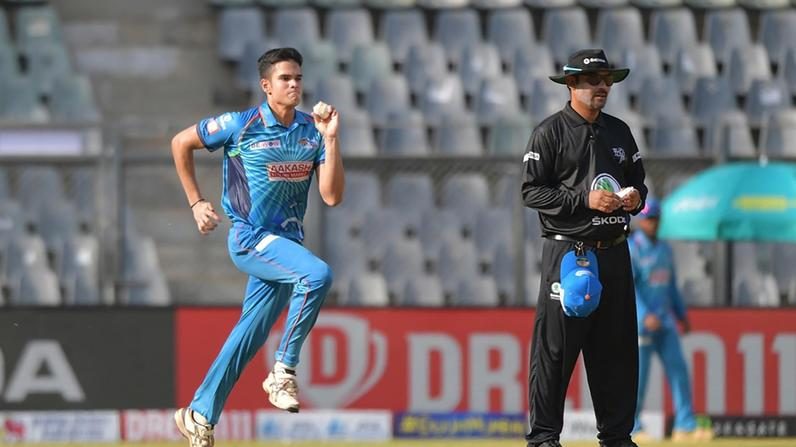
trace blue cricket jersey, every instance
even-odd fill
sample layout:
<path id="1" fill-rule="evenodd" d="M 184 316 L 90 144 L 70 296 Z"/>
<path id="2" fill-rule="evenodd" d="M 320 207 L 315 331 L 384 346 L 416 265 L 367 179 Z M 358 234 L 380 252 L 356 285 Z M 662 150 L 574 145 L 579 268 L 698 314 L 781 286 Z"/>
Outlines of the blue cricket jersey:
<path id="1" fill-rule="evenodd" d="M 668 244 L 660 240 L 653 242 L 641 231 L 636 231 L 630 236 L 629 243 L 635 286 L 639 334 L 647 334 L 642 322 L 648 313 L 654 314 L 660 319 L 662 328 L 676 329 L 676 323 L 672 314 L 679 320 L 685 319 L 686 313 L 684 302 L 677 286 L 673 255 L 671 248 Z"/>
<path id="2" fill-rule="evenodd" d="M 201 120 L 197 126 L 199 137 L 207 149 L 211 151 L 224 147 L 222 208 L 230 219 L 242 246 L 253 247 L 267 232 L 300 242 L 304 239 L 303 220 L 307 205 L 308 193 L 314 170 L 325 161 L 325 148 L 322 136 L 315 127 L 313 117 L 296 109 L 294 120 L 288 127 L 283 126 L 275 118 L 267 102 L 242 112 L 231 112 Z"/>

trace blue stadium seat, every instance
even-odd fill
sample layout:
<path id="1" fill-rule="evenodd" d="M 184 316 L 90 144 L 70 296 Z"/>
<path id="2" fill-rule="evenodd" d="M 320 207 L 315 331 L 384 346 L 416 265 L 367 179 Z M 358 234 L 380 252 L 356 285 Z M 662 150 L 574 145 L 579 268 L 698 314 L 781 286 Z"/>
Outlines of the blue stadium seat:
<path id="1" fill-rule="evenodd" d="M 617 65 L 623 66 L 629 68 L 631 73 L 626 80 L 614 88 L 623 88 L 633 95 L 642 96 L 644 81 L 649 78 L 659 78 L 663 77 L 663 65 L 657 48 L 654 44 L 649 44 L 638 51 L 625 51 L 617 63 Z"/>
<path id="2" fill-rule="evenodd" d="M 420 276 L 410 277 L 407 281 L 401 302 L 396 303 L 404 306 L 441 307 L 445 305 L 445 298 L 441 283 L 436 275 L 422 275 Z"/>
<path id="3" fill-rule="evenodd" d="M 438 125 L 446 114 L 453 113 L 461 113 L 466 107 L 465 92 L 460 77 L 455 74 L 450 73 L 430 78 L 422 92 L 420 99 L 420 107 L 425 119 L 428 124 L 433 126 Z"/>
<path id="4" fill-rule="evenodd" d="M 488 78 L 497 77 L 502 74 L 502 66 L 500 57 L 497 47 L 492 44 L 486 43 L 480 43 L 464 47 L 462 59 L 458 65 L 458 73 L 461 78 L 464 89 L 468 95 L 473 96 L 477 94 L 483 80 Z"/>
<path id="5" fill-rule="evenodd" d="M 770 68 L 770 62 L 765 49 L 762 45 L 756 44 L 747 47 L 739 48 L 734 48 L 731 52 L 730 61 L 726 71 L 730 84 L 731 91 L 737 94 L 745 94 L 749 89 L 753 81 L 758 80 L 769 80 L 772 78 Z"/>
<path id="6" fill-rule="evenodd" d="M 441 191 L 440 200 L 442 207 L 450 209 L 461 209 L 473 212 L 481 208 L 488 208 L 491 204 L 488 184 L 483 176 L 479 173 L 461 173 L 452 175 L 443 182 Z"/>
<path id="7" fill-rule="evenodd" d="M 710 154 L 724 154 L 733 157 L 750 157 L 755 156 L 757 152 L 746 114 L 738 110 L 728 110 L 715 117 L 714 121 L 710 123 L 705 130 L 705 149 Z"/>
<path id="8" fill-rule="evenodd" d="M 406 80 L 403 76 L 394 74 L 389 76 L 384 77 L 374 80 L 369 89 L 366 98 L 366 108 L 370 115 L 372 123 L 376 126 L 381 127 L 389 125 L 389 116 L 392 112 L 410 110 L 410 105 L 409 92 Z"/>
<path id="9" fill-rule="evenodd" d="M 427 174 L 419 173 L 397 173 L 388 180 L 386 186 L 386 203 L 390 208 L 414 210 L 424 212 L 433 209 L 435 204 L 434 195 L 434 187 L 431 179 Z"/>
<path id="10" fill-rule="evenodd" d="M 451 156 L 479 156 L 483 155 L 483 146 L 479 127 L 475 119 L 470 114 L 460 112 L 446 114 L 440 123 L 435 129 L 433 141 L 433 146 L 435 154 Z"/>
<path id="11" fill-rule="evenodd" d="M 494 307 L 500 305 L 499 301 L 497 285 L 492 277 L 486 276 L 469 276 L 461 279 L 458 285 L 458 291 L 452 304 L 456 306 L 475 306 Z"/>
<path id="12" fill-rule="evenodd" d="M 349 67 L 349 73 L 355 88 L 358 93 L 363 93 L 367 91 L 373 81 L 380 78 L 389 76 L 392 72 L 392 62 L 388 47 L 382 42 L 376 42 L 366 45 L 359 45 L 354 48 Z"/>
<path id="13" fill-rule="evenodd" d="M 441 244 L 438 261 L 436 263 L 436 269 L 445 292 L 455 297 L 458 293 L 458 287 L 461 280 L 478 276 L 480 271 L 478 260 L 477 251 L 474 245 L 469 241 L 454 242 L 447 240 Z"/>
<path id="14" fill-rule="evenodd" d="M 406 62 L 411 46 L 422 46 L 427 45 L 429 40 L 425 18 L 421 10 L 417 9 L 391 9 L 384 12 L 382 23 L 380 30 L 380 40 L 384 41 L 388 46 L 394 62 L 401 63 Z"/>
<path id="15" fill-rule="evenodd" d="M 272 37 L 279 40 L 282 45 L 302 48 L 313 45 L 317 41 L 321 40 L 320 28 L 318 18 L 315 9 L 307 7 L 302 7 L 298 8 L 277 8 L 274 13 L 274 29 L 272 33 Z M 296 32 L 296 30 L 301 30 L 301 32 Z"/>
<path id="16" fill-rule="evenodd" d="M 613 61 L 618 60 L 625 51 L 637 51 L 645 44 L 645 40 L 641 14 L 637 8 L 633 7 L 619 7 L 621 8 L 601 9 L 598 13 L 596 29 L 596 42 L 597 46 L 604 49 L 609 60 Z"/>
<path id="17" fill-rule="evenodd" d="M 29 210 L 37 210 L 41 206 L 65 200 L 63 181 L 58 171 L 54 168 L 50 166 L 23 166 L 19 172 L 17 183 L 17 200 Z"/>
<path id="18" fill-rule="evenodd" d="M 429 154 L 430 150 L 427 138 L 425 124 L 422 115 L 416 111 L 407 109 L 394 111 L 390 113 L 387 120 L 382 129 L 380 146 L 382 155 L 391 156 L 406 156 L 410 157 L 425 156 Z"/>
<path id="19" fill-rule="evenodd" d="M 768 53 L 768 57 L 773 61 L 777 61 L 784 60 L 785 54 L 788 50 L 796 50 L 796 10 L 792 8 L 781 10 L 772 10 L 763 12 L 760 18 L 760 25 L 758 29 L 758 37 L 757 41 L 764 45 Z"/>
<path id="20" fill-rule="evenodd" d="M 651 154 L 658 156 L 699 156 L 701 152 L 695 129 L 689 119 L 684 118 L 664 117 L 659 117 L 659 121 L 655 125 L 652 130 L 651 143 L 649 148 Z"/>
<path id="21" fill-rule="evenodd" d="M 20 71 L 17 52 L 9 42 L 0 41 L 0 79 L 14 78 L 20 76 Z"/>
<path id="22" fill-rule="evenodd" d="M 781 81 L 775 80 L 771 81 L 765 80 L 754 80 L 746 96 L 745 107 L 751 126 L 760 126 L 766 121 L 767 116 L 779 110 L 790 108 L 790 98 L 787 88 Z"/>
<path id="23" fill-rule="evenodd" d="M 735 48 L 744 48 L 752 44 L 748 19 L 745 11 L 740 8 L 731 8 L 729 9 L 719 9 L 709 10 L 705 16 L 704 35 L 703 40 L 709 42 L 713 50 L 717 61 L 721 64 L 725 64 L 729 63 L 732 50 Z"/>
<path id="24" fill-rule="evenodd" d="M 738 110 L 734 95 L 729 94 L 729 83 L 726 77 L 701 77 L 696 80 L 689 107 L 691 115 L 696 123 L 703 126 L 711 123 L 719 116 L 726 111 Z"/>
<path id="25" fill-rule="evenodd" d="M 490 125 L 494 123 L 501 114 L 512 113 L 518 113 L 521 109 L 519 92 L 513 77 L 509 75 L 502 75 L 482 80 L 481 86 L 475 99 L 474 109 L 477 121 L 483 125 Z"/>
<path id="26" fill-rule="evenodd" d="M 351 306 L 386 307 L 390 304 L 387 285 L 382 275 L 377 273 L 368 273 L 366 274 L 353 277 L 349 286 L 349 294 L 345 297 L 341 297 L 340 304 Z"/>
<path id="27" fill-rule="evenodd" d="M 419 217 L 412 217 L 409 211 L 390 208 L 375 208 L 366 213 L 362 228 L 362 237 L 370 260 L 379 261 L 383 259 L 388 246 L 394 243 L 399 244 L 407 242 L 410 231 L 415 225 L 414 221 L 419 220 Z"/>
<path id="28" fill-rule="evenodd" d="M 419 276 L 425 273 L 425 261 L 422 247 L 418 239 L 410 239 L 391 243 L 386 248 L 380 263 L 381 271 L 385 278 L 391 295 L 398 297 L 404 293 L 406 281 L 410 278 Z M 399 297 L 396 301 L 403 301 Z"/>
<path id="29" fill-rule="evenodd" d="M 53 87 L 58 94 L 54 95 L 50 98 L 50 107 L 52 114 L 53 121 L 61 123 L 96 123 L 101 119 L 100 114 L 96 107 L 92 87 L 88 78 L 80 75 L 74 75 L 70 76 L 63 76 L 54 80 Z"/>
<path id="30" fill-rule="evenodd" d="M 38 268 L 34 267 L 24 269 L 21 274 L 19 287 L 10 300 L 10 304 L 17 305 L 44 306 L 58 306 L 62 304 L 62 299 L 57 277 L 52 271 L 47 268 Z"/>
<path id="31" fill-rule="evenodd" d="M 662 61 L 668 64 L 673 64 L 678 53 L 681 48 L 694 45 L 697 41 L 697 29 L 693 13 L 690 8 L 680 7 L 681 8 L 661 9 L 653 10 L 650 21 L 650 40 L 658 49 Z"/>
<path id="32" fill-rule="evenodd" d="M 549 49 L 541 43 L 533 45 L 520 46 L 516 51 L 510 65 L 519 90 L 521 94 L 527 97 L 532 94 L 535 87 L 535 80 L 540 79 L 549 81 L 548 77 L 556 72 L 554 61 Z"/>
<path id="33" fill-rule="evenodd" d="M 778 111 L 769 115 L 764 127 L 761 139 L 761 152 L 765 152 L 768 155 L 796 157 L 796 109 L 787 109 Z"/>
<path id="34" fill-rule="evenodd" d="M 403 65 L 402 69 L 412 93 L 416 95 L 420 95 L 430 79 L 438 78 L 448 73 L 447 62 L 444 49 L 438 42 L 430 42 L 426 45 L 413 45 L 409 50 L 406 61 Z"/>
<path id="35" fill-rule="evenodd" d="M 218 18 L 218 45 L 217 49 L 219 58 L 225 61 L 239 62 L 244 58 L 247 42 L 261 42 L 265 40 L 265 18 L 261 10 L 257 7 L 249 7 L 223 8 L 220 12 Z"/>
<path id="36" fill-rule="evenodd" d="M 791 95 L 796 96 L 796 49 L 791 49 L 787 51 L 779 70 L 781 74 L 780 78 L 782 79 L 785 85 L 789 88 Z"/>
<path id="37" fill-rule="evenodd" d="M 715 59 L 711 47 L 707 44 L 695 44 L 683 47 L 677 53 L 672 71 L 680 86 L 680 93 L 690 95 L 694 89 L 697 79 L 703 77 L 713 77 L 717 76 L 717 71 Z"/>
<path id="38" fill-rule="evenodd" d="M 53 7 L 49 5 L 38 5 L 34 6 L 27 6 L 17 9 L 15 15 L 15 28 L 16 44 L 21 53 L 26 53 L 32 47 L 41 44 L 59 43 L 63 41 L 63 33 L 57 13 Z"/>
<path id="39" fill-rule="evenodd" d="M 642 84 L 641 93 L 638 99 L 638 107 L 641 114 L 647 119 L 653 122 L 657 122 L 659 118 L 674 117 L 678 117 L 684 115 L 685 111 L 681 97 L 678 93 L 680 89 L 676 79 L 672 77 L 663 77 L 661 78 L 646 78 Z"/>
<path id="40" fill-rule="evenodd" d="M 312 45 L 302 49 L 303 62 L 302 67 L 303 82 L 304 92 L 311 94 L 315 91 L 319 82 L 323 79 L 337 74 L 339 70 L 337 54 L 335 46 L 330 42 L 323 40 L 316 42 Z"/>
<path id="41" fill-rule="evenodd" d="M 339 208 L 348 212 L 358 212 L 363 214 L 370 210 L 381 208 L 381 186 L 377 177 L 371 173 L 354 171 L 346 173 L 346 197 Z"/>
<path id="42" fill-rule="evenodd" d="M 435 40 L 441 43 L 445 49 L 447 60 L 456 66 L 461 59 L 464 49 L 468 46 L 480 43 L 482 41 L 480 24 L 478 14 L 474 9 L 446 9 L 438 11 L 435 17 L 433 35 Z"/>
<path id="43" fill-rule="evenodd" d="M 362 111 L 354 109 L 341 114 L 339 118 L 340 122 L 339 141 L 341 151 L 344 156 L 375 156 L 378 152 L 369 118 L 367 114 Z"/>
<path id="44" fill-rule="evenodd" d="M 482 209 L 478 213 L 474 229 L 474 239 L 482 262 L 489 262 L 492 257 L 492 252 L 502 245 L 508 247 L 513 246 L 513 222 L 512 209 L 508 208 L 499 208 L 491 207 Z"/>
<path id="45" fill-rule="evenodd" d="M 325 19 L 325 35 L 328 40 L 333 43 L 336 49 L 338 58 L 341 62 L 346 63 L 350 62 L 354 49 L 358 46 L 362 45 L 366 46 L 374 43 L 374 36 L 373 27 L 369 11 L 363 8 L 335 8 L 330 10 Z"/>
<path id="46" fill-rule="evenodd" d="M 522 47 L 532 45 L 536 43 L 535 34 L 533 23 L 530 13 L 526 8 L 509 8 L 507 9 L 494 9 L 488 12 L 486 36 L 487 41 L 492 43 L 497 46 L 501 57 L 504 62 L 509 63 L 514 60 L 517 50 Z"/>
<path id="47" fill-rule="evenodd" d="M 563 109 L 569 99 L 569 92 L 567 87 L 554 83 L 548 79 L 536 79 L 534 83 L 533 89 L 531 94 L 526 96 L 525 105 L 525 110 L 530 116 L 533 123 L 538 123 L 552 114 L 557 112 Z"/>
<path id="48" fill-rule="evenodd" d="M 556 63 L 560 65 L 565 64 L 571 54 L 580 49 L 590 47 L 590 29 L 585 10 L 578 8 L 564 8 L 560 9 L 547 9 L 543 18 L 542 35 L 542 41 L 546 43 L 550 49 Z"/>
<path id="49" fill-rule="evenodd" d="M 0 121 L 19 124 L 38 123 L 47 123 L 50 119 L 50 115 L 47 110 L 40 101 L 36 93 L 35 85 L 29 77 L 19 76 L 4 79 L 0 86 L 0 96 L 3 100 L 0 104 Z"/>
<path id="50" fill-rule="evenodd" d="M 532 129 L 531 124 L 531 118 L 523 114 L 509 114 L 502 115 L 488 128 L 486 149 L 487 153 L 491 155 L 520 157 L 523 153 L 530 137 Z"/>
<path id="51" fill-rule="evenodd" d="M 342 74 L 328 76 L 318 80 L 311 104 L 313 105 L 318 101 L 323 101 L 334 106 L 343 115 L 358 108 L 355 90 L 350 77 Z"/>

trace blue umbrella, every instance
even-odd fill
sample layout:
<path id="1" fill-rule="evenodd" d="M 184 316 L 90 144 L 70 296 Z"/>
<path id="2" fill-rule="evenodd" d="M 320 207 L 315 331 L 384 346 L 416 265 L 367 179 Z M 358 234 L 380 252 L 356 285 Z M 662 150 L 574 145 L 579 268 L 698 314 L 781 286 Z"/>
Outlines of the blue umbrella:
<path id="1" fill-rule="evenodd" d="M 705 241 L 728 240 L 796 242 L 796 164 L 790 163 L 740 162 L 719 165 L 703 171 L 679 187 L 664 201 L 659 234 L 661 238 Z"/>

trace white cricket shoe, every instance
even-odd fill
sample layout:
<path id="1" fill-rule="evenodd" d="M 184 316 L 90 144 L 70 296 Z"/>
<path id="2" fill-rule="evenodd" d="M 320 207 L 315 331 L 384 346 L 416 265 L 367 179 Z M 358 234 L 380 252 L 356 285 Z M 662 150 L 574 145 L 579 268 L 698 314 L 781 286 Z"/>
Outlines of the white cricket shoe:
<path id="1" fill-rule="evenodd" d="M 207 423 L 203 417 L 189 408 L 179 408 L 174 415 L 175 422 L 180 432 L 189 442 L 189 447 L 214 447 L 214 433 L 213 426 Z"/>
<path id="2" fill-rule="evenodd" d="M 299 403 L 297 399 L 298 387 L 294 371 L 284 367 L 279 361 L 272 372 L 271 371 L 263 383 L 263 388 L 269 396 L 269 401 L 277 408 L 293 413 L 299 412 Z"/>

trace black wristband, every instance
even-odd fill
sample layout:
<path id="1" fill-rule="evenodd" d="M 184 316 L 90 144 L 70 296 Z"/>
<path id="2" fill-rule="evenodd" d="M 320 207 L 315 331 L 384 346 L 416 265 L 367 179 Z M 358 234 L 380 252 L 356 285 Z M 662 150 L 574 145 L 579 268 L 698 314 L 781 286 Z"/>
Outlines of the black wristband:
<path id="1" fill-rule="evenodd" d="M 191 203 L 190 207 L 192 210 L 194 206 L 199 203 L 205 201 L 205 199 L 204 198 L 200 198 L 192 204 Z"/>

